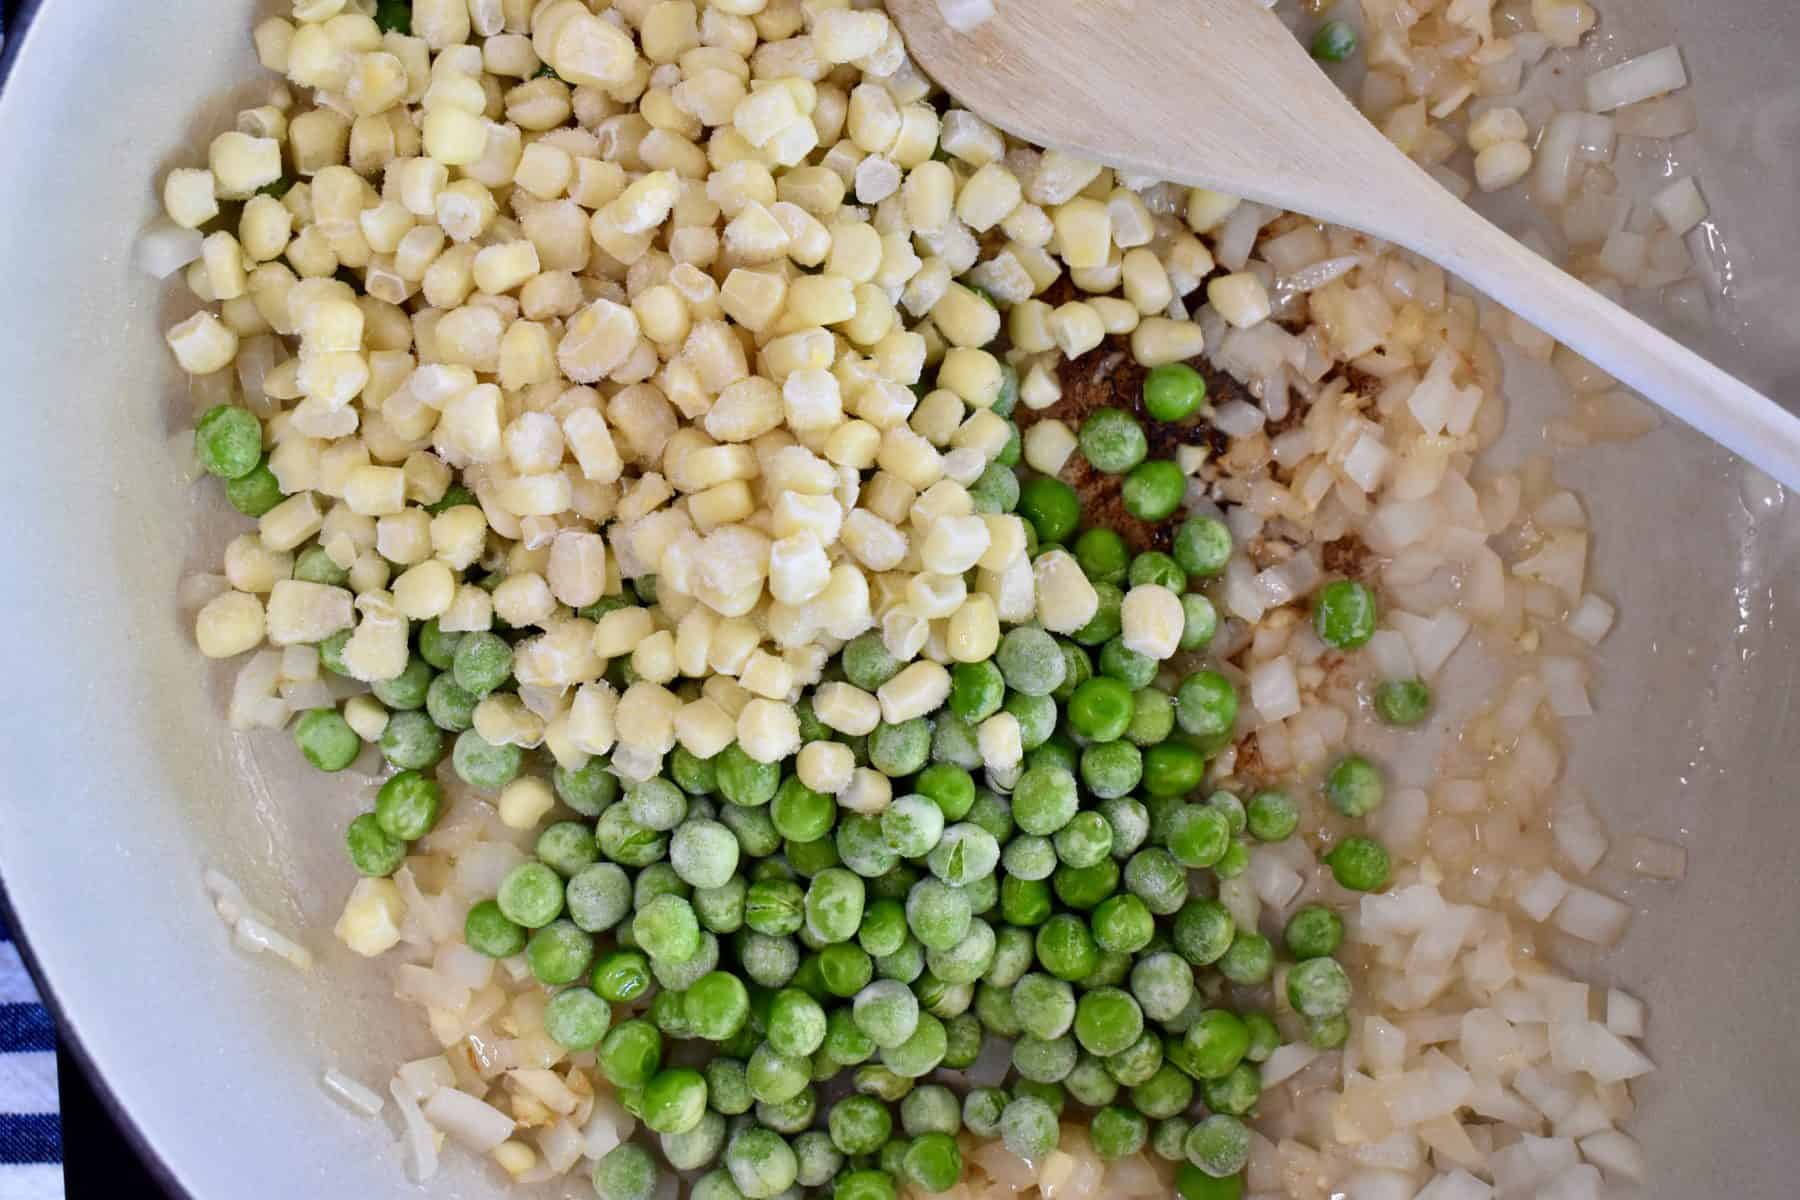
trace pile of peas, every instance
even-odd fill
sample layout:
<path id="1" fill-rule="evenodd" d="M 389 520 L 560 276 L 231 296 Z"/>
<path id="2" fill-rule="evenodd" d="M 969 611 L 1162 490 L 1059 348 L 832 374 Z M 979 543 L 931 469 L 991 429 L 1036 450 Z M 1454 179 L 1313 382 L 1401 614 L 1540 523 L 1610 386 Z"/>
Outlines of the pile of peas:
<path id="1" fill-rule="evenodd" d="M 1020 512 L 1037 549 L 1066 544 L 1102 598 L 1094 619 L 1066 639 L 1029 625 L 1009 630 L 992 661 L 956 665 L 948 703 L 935 714 L 848 738 L 798 704 L 803 741 L 836 740 L 893 781 L 894 801 L 878 816 L 841 809 L 782 764 L 756 763 L 735 744 L 708 760 L 675 748 L 662 775 L 625 790 L 602 759 L 552 773 L 553 792 L 570 813 L 541 830 L 533 856 L 466 914 L 466 944 L 495 959 L 523 955 L 532 977 L 551 990 L 545 1032 L 572 1052 L 594 1052 L 599 1071 L 660 1145 L 621 1144 L 596 1165 L 593 1184 L 606 1200 L 650 1200 L 664 1168 L 705 1172 L 692 1187 L 697 1200 L 770 1200 L 798 1188 L 844 1200 L 895 1200 L 901 1181 L 925 1193 L 945 1192 L 962 1177 L 961 1129 L 1037 1161 L 1057 1146 L 1062 1115 L 1085 1110 L 1095 1151 L 1109 1161 L 1146 1149 L 1174 1164 L 1184 1200 L 1224 1200 L 1241 1195 L 1262 1064 L 1284 1039 L 1270 1014 L 1233 1005 L 1290 958 L 1285 992 L 1303 1038 L 1324 1049 L 1345 1041 L 1352 983 L 1338 961 L 1344 922 L 1319 904 L 1295 912 L 1278 943 L 1238 924 L 1213 892 L 1248 867 L 1253 846 L 1294 836 L 1301 810 L 1286 791 L 1199 794 L 1209 760 L 1231 744 L 1240 700 L 1226 675 L 1204 667 L 1177 680 L 1120 639 L 1123 591 L 1151 581 L 1183 598 L 1183 651 L 1204 652 L 1219 627 L 1214 605 L 1196 589 L 1221 574 L 1234 548 L 1228 528 L 1209 517 L 1182 521 L 1167 553 L 1132 553 L 1114 531 L 1082 527 L 1079 497 L 1059 480 L 1018 478 L 1005 458 L 972 489 L 982 509 Z M 351 863 L 366 876 L 389 876 L 441 816 L 443 791 L 429 773 L 448 750 L 455 773 L 472 788 L 494 793 L 527 768 L 524 750 L 486 742 L 471 726 L 480 698 L 513 687 L 511 631 L 453 634 L 424 622 L 405 672 L 373 689 L 391 715 L 378 745 L 396 772 L 345 835 Z M 1079 446 L 1099 470 L 1125 474 L 1124 504 L 1145 521 L 1171 517 L 1187 485 L 1175 464 L 1144 460 L 1147 438 L 1132 415 L 1103 409 L 1082 425 Z M 1374 633 L 1375 599 L 1360 583 L 1337 581 L 1316 596 L 1314 626 L 1327 644 L 1353 650 Z M 977 724 L 1002 709 L 1018 718 L 1027 755 L 1008 795 L 978 783 Z M 334 708 L 305 713 L 293 732 L 304 757 L 326 772 L 349 766 L 362 742 Z M 1383 800 L 1380 770 L 1354 755 L 1332 767 L 1323 795 L 1344 817 L 1364 817 Z M 1144 406 L 1155 420 L 1184 420 L 1205 402 L 1202 377 L 1181 365 L 1150 372 Z M 873 692 L 902 668 L 872 632 L 845 644 L 825 674 Z M 1385 887 L 1390 865 L 1379 842 L 1350 835 L 1326 856 L 1338 882 L 1355 891 Z M 954 1091 L 925 1077 L 974 1065 L 991 1038 L 1011 1044 L 1006 1084 Z M 265 468 L 231 425 L 202 423 L 202 459 L 229 457 L 234 480 Z M 1396 725 L 1421 720 L 1430 696 L 1410 681 L 1382 687 L 1375 706 Z M 298 556 L 295 577 L 342 585 L 344 573 L 316 546 Z M 653 577 L 581 614 L 656 601 Z M 342 633 L 318 645 L 324 669 L 342 673 Z M 848 1072 L 852 1093 L 824 1106 L 819 1086 Z M 628 686 L 629 664 L 613 662 L 608 679 Z M 676 1052 L 678 1042 L 703 1043 L 706 1055 Z M 455 488 L 441 506 L 474 501 Z"/>

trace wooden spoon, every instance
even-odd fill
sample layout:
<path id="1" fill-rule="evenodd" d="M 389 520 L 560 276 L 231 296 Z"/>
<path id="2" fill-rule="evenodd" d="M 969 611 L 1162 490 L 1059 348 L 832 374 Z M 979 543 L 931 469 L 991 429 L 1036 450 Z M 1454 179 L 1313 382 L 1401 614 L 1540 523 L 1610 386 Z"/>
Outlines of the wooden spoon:
<path id="1" fill-rule="evenodd" d="M 1357 229 L 1412 250 L 1456 274 L 1662 407 L 1791 487 L 1800 487 L 1800 419 L 1558 269 L 1465 206 L 1383 136 L 1349 103 L 1275 15 L 1252 0 L 998 0 L 998 15 L 966 35 L 947 28 L 935 0 L 887 0 L 915 60 L 963 104 L 990 122 L 1024 140 L 1172 182 L 1207 187 Z"/>

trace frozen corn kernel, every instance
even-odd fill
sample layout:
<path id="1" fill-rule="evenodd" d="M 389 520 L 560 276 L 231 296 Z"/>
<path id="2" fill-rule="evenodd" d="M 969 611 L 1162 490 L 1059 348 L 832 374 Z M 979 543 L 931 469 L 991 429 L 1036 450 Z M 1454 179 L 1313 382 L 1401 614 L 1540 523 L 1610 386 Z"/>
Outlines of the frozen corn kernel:
<path id="1" fill-rule="evenodd" d="M 738 716 L 736 728 L 738 744 L 752 760 L 764 763 L 776 763 L 795 753 L 800 745 L 798 718 L 793 708 L 784 703 L 761 698 L 749 700 Z"/>
<path id="2" fill-rule="evenodd" d="M 549 814 L 556 802 L 554 793 L 545 780 L 537 776 L 521 776 L 508 783 L 501 789 L 496 806 L 502 824 L 513 830 L 533 830 Z"/>
<path id="3" fill-rule="evenodd" d="M 239 336 L 210 312 L 199 312 L 168 330 L 166 339 L 178 362 L 191 375 L 209 375 L 230 365 L 237 355 L 239 347 Z"/>
<path id="4" fill-rule="evenodd" d="M 1033 565 L 1037 617 L 1046 630 L 1063 634 L 1073 633 L 1093 619 L 1099 607 L 1099 595 L 1071 554 L 1059 549 L 1040 555 Z"/>
<path id="5" fill-rule="evenodd" d="M 1246 329 L 1266 319 L 1271 311 L 1271 303 L 1265 286 L 1259 277 L 1249 272 L 1240 272 L 1211 280 L 1207 286 L 1207 297 L 1210 304 L 1226 322 L 1235 328 Z"/>
<path id="6" fill-rule="evenodd" d="M 377 957 L 400 943 L 401 925 L 406 915 L 406 905 L 398 887 L 390 878 L 361 878 L 354 886 L 333 931 L 335 936 L 354 952 L 365 957 Z"/>
<path id="7" fill-rule="evenodd" d="M 264 640 L 265 618 L 263 603 L 256 595 L 238 591 L 230 591 L 217 596 L 200 609 L 196 619 L 196 640 L 202 654 L 210 658 L 229 658 L 254 648 Z"/>
<path id="8" fill-rule="evenodd" d="M 876 697 L 848 683 L 835 682 L 822 685 L 813 694 L 814 715 L 828 727 L 850 736 L 861 736 L 872 732 L 881 719 L 881 707 Z"/>
<path id="9" fill-rule="evenodd" d="M 1107 334 L 1098 311 L 1084 301 L 1070 301 L 1056 308 L 1048 319 L 1049 332 L 1066 359 L 1076 359 L 1099 346 Z"/>
<path id="10" fill-rule="evenodd" d="M 999 712 L 985 719 L 977 728 L 977 744 L 985 767 L 994 770 L 1006 770 L 1017 766 L 1023 759 L 1022 732 L 1017 716 L 1009 712 Z"/>
<path id="11" fill-rule="evenodd" d="M 1131 347 L 1134 360 L 1146 368 L 1186 361 L 1200 355 L 1205 349 L 1204 333 L 1196 322 L 1159 317 L 1146 317 L 1131 333 Z"/>
<path id="12" fill-rule="evenodd" d="M 1493 143 L 1476 154 L 1475 165 L 1476 182 L 1483 192 L 1492 192 L 1512 185 L 1523 179 L 1532 167 L 1532 152 L 1524 140 L 1511 140 Z"/>
<path id="13" fill-rule="evenodd" d="M 990 547 L 989 528 L 979 515 L 942 517 L 932 525 L 921 548 L 921 561 L 926 570 L 944 575 L 959 575 L 975 566 Z"/>
<path id="14" fill-rule="evenodd" d="M 1159 585 L 1141 584 L 1127 592 L 1121 607 L 1122 639 L 1126 648 L 1159 661 L 1173 656 L 1179 646 L 1185 623 L 1184 610 L 1180 600 L 1172 591 Z"/>
<path id="15" fill-rule="evenodd" d="M 936 711 L 948 697 L 951 683 L 949 672 L 936 662 L 921 661 L 908 666 L 879 689 L 878 694 L 883 720 L 894 725 Z"/>
<path id="16" fill-rule="evenodd" d="M 892 802 L 892 785 L 888 777 L 871 768 L 859 767 L 854 770 L 850 784 L 837 796 L 840 807 L 866 816 L 876 816 L 886 810 Z"/>
<path id="17" fill-rule="evenodd" d="M 1059 474 L 1079 444 L 1076 436 L 1063 421 L 1053 418 L 1035 422 L 1026 432 L 1022 441 L 1022 454 L 1025 462 L 1033 469 L 1051 477 Z"/>
<path id="18" fill-rule="evenodd" d="M 1000 632 L 998 613 L 992 598 L 981 594 L 969 595 L 950 618 L 946 632 L 946 649 L 951 659 L 957 662 L 980 662 L 992 657 L 998 647 Z"/>
<path id="19" fill-rule="evenodd" d="M 812 790 L 836 796 L 849 786 L 855 770 L 855 756 L 850 746 L 838 742 L 821 740 L 808 743 L 800 750 L 796 760 L 796 771 L 802 783 Z"/>

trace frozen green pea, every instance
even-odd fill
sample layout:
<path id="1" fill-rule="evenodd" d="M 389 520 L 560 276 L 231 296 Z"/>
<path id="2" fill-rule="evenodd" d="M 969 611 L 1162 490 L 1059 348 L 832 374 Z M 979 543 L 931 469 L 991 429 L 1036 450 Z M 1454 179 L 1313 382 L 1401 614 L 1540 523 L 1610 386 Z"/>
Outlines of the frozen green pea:
<path id="1" fill-rule="evenodd" d="M 371 685 L 371 691 L 384 706 L 393 711 L 408 711 L 424 708 L 429 686 L 437 674 L 421 657 L 413 656 L 397 676 L 390 679 L 377 681 Z"/>
<path id="2" fill-rule="evenodd" d="M 1349 1007 L 1352 989 L 1348 975 L 1337 961 L 1329 957 L 1315 957 L 1295 965 L 1287 974 L 1287 997 L 1294 1010 L 1311 1019 L 1323 1019 L 1341 1014 Z"/>
<path id="3" fill-rule="evenodd" d="M 592 1181 L 595 1192 L 608 1200 L 651 1200 L 657 1189 L 659 1173 L 654 1159 L 646 1149 L 634 1143 L 622 1143 L 609 1151 L 595 1164 Z"/>
<path id="4" fill-rule="evenodd" d="M 1245 1060 L 1221 1078 L 1201 1081 L 1201 1093 L 1206 1106 L 1214 1112 L 1241 1117 L 1253 1113 L 1259 1101 L 1262 1089 L 1259 1070 L 1251 1063 Z M 1347 1037 L 1348 1021 L 1342 1014 L 1324 1020 L 1341 1023 Z M 1331 1049 L 1337 1046 L 1321 1046 L 1320 1049 Z"/>
<path id="5" fill-rule="evenodd" d="M 602 1039 L 598 1061 L 602 1073 L 616 1088 L 642 1088 L 655 1073 L 662 1060 L 662 1035 L 649 1020 L 633 1019 L 614 1026 Z"/>
<path id="6" fill-rule="evenodd" d="M 747 1200 L 768 1200 L 779 1195 L 794 1184 L 798 1173 L 798 1162 L 793 1150 L 779 1134 L 767 1129 L 752 1127 L 740 1131 L 730 1140 L 725 1153 L 725 1163 L 734 1183 Z"/>
<path id="7" fill-rule="evenodd" d="M 244 407 L 219 405 L 206 410 L 195 425 L 195 446 L 197 459 L 207 472 L 226 480 L 236 480 L 253 472 L 262 460 L 263 427 L 257 416 Z"/>
<path id="8" fill-rule="evenodd" d="M 1003 1110 L 1000 1122 L 1001 1137 L 1007 1149 L 1019 1157 L 1034 1161 L 1040 1160 L 1057 1147 L 1060 1137 L 1057 1112 L 1044 1100 L 1029 1096 L 1019 1096 L 1010 1101 Z"/>
<path id="9" fill-rule="evenodd" d="M 1135 690 L 1149 686 L 1155 680 L 1159 667 L 1158 661 L 1126 647 L 1121 637 L 1114 637 L 1101 648 L 1099 667 L 1102 676 L 1122 682 L 1129 688 Z"/>
<path id="10" fill-rule="evenodd" d="M 347 768 L 360 753 L 363 743 L 341 714 L 334 708 L 315 708 L 303 714 L 294 727 L 294 739 L 302 754 L 310 764 L 321 771 L 336 772 Z"/>
<path id="11" fill-rule="evenodd" d="M 1115 1161 L 1137 1153 L 1146 1144 L 1149 1134 L 1149 1123 L 1143 1115 L 1128 1108 L 1117 1106 L 1106 1106 L 1095 1113 L 1089 1127 L 1089 1134 L 1096 1153 L 1104 1160 Z"/>
<path id="12" fill-rule="evenodd" d="M 1001 641 L 996 660 L 1009 688 L 1030 696 L 1047 696 L 1061 684 L 1066 670 L 1066 663 L 1055 639 L 1043 630 L 1020 625 L 1009 631 Z"/>
<path id="13" fill-rule="evenodd" d="M 406 771 L 422 771 L 432 766 L 441 758 L 443 750 L 442 732 L 432 718 L 423 712 L 407 711 L 392 713 L 378 741 L 379 750 L 388 762 Z"/>
<path id="14" fill-rule="evenodd" d="M 758 762 L 749 756 L 736 742 L 732 742 L 714 758 L 715 774 L 719 792 L 729 804 L 745 808 L 759 808 L 769 803 L 777 791 L 780 780 L 780 764 Z"/>
<path id="15" fill-rule="evenodd" d="M 1262 983 L 1268 979 L 1273 969 L 1273 951 L 1268 939 L 1252 931 L 1238 930 L 1228 951 L 1218 960 L 1217 968 L 1225 977 L 1235 983 L 1248 986 Z"/>
<path id="16" fill-rule="evenodd" d="M 1068 771 L 1054 767 L 1026 769 L 1015 784 L 1012 802 L 1012 814 L 1020 829 L 1029 834 L 1046 836 L 1056 833 L 1076 815 L 1079 801 L 1074 776 Z"/>
<path id="17" fill-rule="evenodd" d="M 464 927 L 465 943 L 472 949 L 490 958 L 506 958 L 523 952 L 529 936 L 523 927 L 506 917 L 494 900 L 483 900 L 472 906 L 467 914 Z"/>
<path id="18" fill-rule="evenodd" d="M 576 1052 L 588 1051 L 597 1045 L 610 1026 L 612 1013 L 610 1004 L 589 988 L 572 986 L 554 995 L 544 1010 L 544 1030 L 557 1044 Z"/>
<path id="19" fill-rule="evenodd" d="M 563 909 L 565 892 L 562 879 L 549 867 L 534 861 L 517 865 L 503 878 L 498 891 L 497 904 L 508 919 L 528 929 L 537 929 L 548 925 L 560 915 Z"/>
<path id="20" fill-rule="evenodd" d="M 1125 886 L 1133 894 L 1138 896 L 1155 915 L 1163 916 L 1178 912 L 1188 895 L 1187 871 L 1166 851 L 1158 847 L 1149 847 L 1132 856 L 1127 862 L 1123 874 Z"/>
<path id="21" fill-rule="evenodd" d="M 952 712 L 964 721 L 978 723 L 998 712 L 1005 697 L 1005 681 L 999 668 L 991 659 L 979 662 L 956 664 L 951 670 L 952 684 L 948 704 Z"/>
<path id="22" fill-rule="evenodd" d="M 1116 987 L 1101 987 L 1084 993 L 1078 1005 L 1074 1029 L 1076 1039 L 1088 1053 L 1103 1057 L 1118 1053 L 1133 1044 L 1144 1031 L 1143 1013 L 1136 1000 L 1128 993 Z"/>
<path id="23" fill-rule="evenodd" d="M 918 1023 L 920 1015 L 918 1000 L 905 985 L 893 980 L 877 980 L 858 992 L 853 1004 L 854 1019 L 858 1028 L 883 1049 L 901 1044 L 911 1035 Z"/>
<path id="24" fill-rule="evenodd" d="M 1095 796 L 1108 799 L 1124 796 L 1136 788 L 1143 776 L 1143 755 L 1136 746 L 1126 741 L 1114 741 L 1091 746 L 1083 751 L 1080 762 L 1081 780 Z"/>
<path id="25" fill-rule="evenodd" d="M 571 983 L 586 974 L 593 960 L 594 944 L 592 935 L 578 928 L 570 921 L 561 918 L 537 930 L 531 937 L 526 948 L 527 963 L 534 977 L 543 984 L 553 987 Z"/>
<path id="26" fill-rule="evenodd" d="M 664 958 L 677 963 L 684 962 L 700 951 L 701 935 L 697 918 L 689 901 L 675 895 L 665 894 L 656 897 L 635 914 L 631 926 L 635 941 L 653 958 Z"/>
<path id="27" fill-rule="evenodd" d="M 1250 1131 L 1241 1120 L 1228 1115 L 1216 1113 L 1201 1120 L 1188 1134 L 1185 1147 L 1190 1162 L 1206 1174 L 1216 1179 L 1234 1175 L 1243 1170 L 1248 1162 L 1250 1147 Z"/>
<path id="28" fill-rule="evenodd" d="M 902 664 L 888 651 L 878 632 L 870 631 L 854 638 L 844 646 L 839 657 L 846 677 L 850 683 L 866 691 L 874 692 L 900 672 Z"/>
<path id="29" fill-rule="evenodd" d="M 1046 1040 L 1062 1037 L 1072 1028 L 1077 1012 L 1077 1003 L 1072 987 L 1065 981 L 1043 973 L 1031 972 L 1020 978 L 1014 988 L 1011 997 L 1012 1008 L 1020 1027 L 1030 1035 Z"/>
<path id="30" fill-rule="evenodd" d="M 893 1126 L 892 1117 L 886 1105 L 874 1097 L 865 1095 L 851 1095 L 839 1100 L 827 1115 L 827 1127 L 832 1144 L 842 1153 L 853 1157 L 875 1153 L 891 1138 Z"/>
<path id="31" fill-rule="evenodd" d="M 971 905 L 966 893 L 934 878 L 920 881 L 911 891 L 905 904 L 909 928 L 922 945 L 929 948 L 947 948 L 955 945 L 967 935 L 973 916 Z"/>
<path id="32" fill-rule="evenodd" d="M 1379 891 L 1387 885 L 1390 875 L 1390 858 L 1385 848 L 1377 840 L 1354 834 L 1341 840 L 1324 858 L 1338 884 L 1352 891 L 1365 892 Z"/>
<path id="33" fill-rule="evenodd" d="M 458 735 L 452 750 L 452 762 L 457 775 L 470 786 L 485 791 L 498 791 L 517 776 L 523 761 L 523 751 L 515 745 L 495 745 L 487 741 L 472 728 Z"/>
<path id="34" fill-rule="evenodd" d="M 497 635 L 487 631 L 466 634 L 455 651 L 451 670 L 457 684 L 471 695 L 483 697 L 503 686 L 511 677 L 513 654 L 510 644 Z"/>
<path id="35" fill-rule="evenodd" d="M 706 1167 L 716 1160 L 725 1143 L 728 1125 L 723 1115 L 707 1110 L 693 1128 L 681 1133 L 666 1133 L 661 1135 L 660 1142 L 664 1157 L 670 1166 L 680 1171 L 693 1171 Z"/>
<path id="36" fill-rule="evenodd" d="M 713 820 L 688 820 L 675 830 L 670 840 L 670 863 L 683 881 L 697 888 L 720 888 L 732 879 L 739 863 L 740 849 L 736 838 L 727 827 Z"/>
<path id="37" fill-rule="evenodd" d="M 1380 770 L 1366 758 L 1360 755 L 1351 754 L 1346 756 L 1333 765 L 1326 777 L 1324 786 L 1326 797 L 1333 809 L 1342 815 L 1353 819 L 1366 816 L 1382 805 L 1385 794 L 1385 786 Z"/>
<path id="38" fill-rule="evenodd" d="M 426 711 L 431 721 L 437 728 L 446 732 L 461 733 L 472 728 L 474 712 L 478 699 L 457 685 L 452 675 L 446 672 L 433 679 L 426 692 Z"/>
<path id="39" fill-rule="evenodd" d="M 916 1026 L 910 1035 L 896 1046 L 881 1047 L 879 1054 L 882 1064 L 897 1074 L 910 1079 L 922 1077 L 937 1067 L 943 1060 L 948 1048 L 948 1036 L 942 1021 L 931 1013 L 921 1012 Z"/>

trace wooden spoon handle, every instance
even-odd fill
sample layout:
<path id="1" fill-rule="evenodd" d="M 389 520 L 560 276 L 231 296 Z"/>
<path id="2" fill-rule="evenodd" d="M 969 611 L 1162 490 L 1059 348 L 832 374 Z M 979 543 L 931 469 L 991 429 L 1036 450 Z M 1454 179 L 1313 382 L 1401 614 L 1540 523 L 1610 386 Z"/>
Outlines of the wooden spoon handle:
<path id="1" fill-rule="evenodd" d="M 1661 407 L 1752 463 L 1789 488 L 1800 487 L 1800 418 L 1556 267 L 1460 202 L 1396 150 L 1379 164 L 1392 173 L 1380 189 L 1386 202 L 1382 209 L 1369 208 L 1350 222 L 1373 234 L 1409 248 L 1454 273 Z"/>

